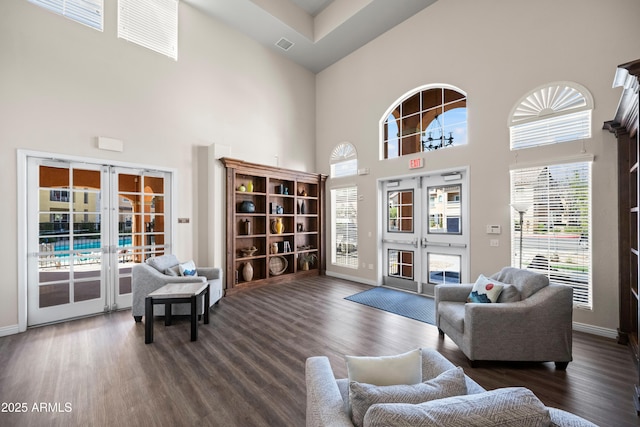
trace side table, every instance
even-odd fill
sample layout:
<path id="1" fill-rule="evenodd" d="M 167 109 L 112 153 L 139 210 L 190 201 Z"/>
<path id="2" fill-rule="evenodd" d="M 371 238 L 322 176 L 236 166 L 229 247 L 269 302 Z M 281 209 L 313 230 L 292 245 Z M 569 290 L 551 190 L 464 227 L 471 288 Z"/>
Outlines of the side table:
<path id="1" fill-rule="evenodd" d="M 210 286 L 208 282 L 203 283 L 199 282 L 195 283 L 170 283 L 149 294 L 145 299 L 145 344 L 153 343 L 153 306 L 156 304 L 165 304 L 165 326 L 171 325 L 171 305 L 175 303 L 191 303 L 190 315 L 191 321 L 191 341 L 197 341 L 198 324 L 197 307 L 197 299 L 200 295 L 204 295 L 204 306 L 205 308 L 203 316 L 205 325 L 209 323 Z"/>

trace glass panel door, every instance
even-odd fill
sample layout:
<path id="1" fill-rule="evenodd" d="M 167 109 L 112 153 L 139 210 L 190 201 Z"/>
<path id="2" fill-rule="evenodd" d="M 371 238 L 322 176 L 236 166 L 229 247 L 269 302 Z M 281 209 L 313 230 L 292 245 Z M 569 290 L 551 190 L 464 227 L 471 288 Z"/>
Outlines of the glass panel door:
<path id="1" fill-rule="evenodd" d="M 419 186 L 419 178 L 413 178 L 387 182 L 383 184 L 383 192 L 385 223 L 382 242 L 383 254 L 383 284 L 392 287 L 417 292 L 419 287 L 419 280 L 421 276 L 421 267 L 419 263 L 419 237 L 421 233 L 421 223 L 416 213 L 415 206 L 420 206 L 421 194 Z"/>
<path id="2" fill-rule="evenodd" d="M 150 257 L 164 254 L 167 249 L 169 231 L 167 226 L 165 206 L 167 206 L 170 180 L 168 174 L 160 172 L 151 172 L 126 168 L 113 168 L 113 186 L 118 190 L 114 192 L 112 205 L 117 207 L 117 225 L 114 229 L 113 241 L 117 243 L 114 260 L 117 265 L 114 289 L 116 307 L 127 307 L 131 305 L 131 271 L 134 264 L 143 262 Z"/>
<path id="3" fill-rule="evenodd" d="M 465 191 L 466 185 L 466 171 L 453 173 L 441 174 L 390 181 L 383 183 L 383 195 L 384 225 L 382 242 L 383 258 L 383 285 L 434 296 L 434 285 L 446 283 L 468 283 L 468 223 L 466 211 L 468 196 Z"/>
<path id="4" fill-rule="evenodd" d="M 425 203 L 421 211 L 424 224 L 421 240 L 421 264 L 424 266 L 421 279 L 421 292 L 428 295 L 434 295 L 434 287 L 439 284 L 451 284 L 468 282 L 468 230 L 466 182 L 466 170 L 453 173 L 439 174 L 423 177 L 422 182 Z"/>
<path id="5" fill-rule="evenodd" d="M 30 325 L 43 323 L 100 312 L 105 309 L 104 262 L 105 252 L 102 247 L 109 229 L 103 226 L 102 195 L 105 181 L 99 166 L 39 161 L 33 158 L 28 168 L 32 184 L 29 194 L 29 254 L 29 260 L 28 317 Z"/>
<path id="6" fill-rule="evenodd" d="M 168 249 L 170 233 L 168 215 L 165 209 L 169 202 L 170 173 L 152 172 L 127 168 L 28 158 L 28 246 L 29 250 L 28 273 L 28 326 L 48 323 L 131 306 L 131 273 L 133 265 L 144 261 L 151 256 L 164 254 Z"/>

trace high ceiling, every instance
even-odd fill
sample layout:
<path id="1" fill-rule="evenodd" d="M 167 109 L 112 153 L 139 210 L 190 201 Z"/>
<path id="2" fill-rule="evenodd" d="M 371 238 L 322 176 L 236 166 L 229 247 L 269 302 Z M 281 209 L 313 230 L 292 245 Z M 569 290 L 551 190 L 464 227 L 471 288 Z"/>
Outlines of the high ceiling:
<path id="1" fill-rule="evenodd" d="M 407 19 L 438 0 L 181 0 L 209 15 L 224 22 L 262 44 L 278 52 L 315 73 L 319 72 Z"/>

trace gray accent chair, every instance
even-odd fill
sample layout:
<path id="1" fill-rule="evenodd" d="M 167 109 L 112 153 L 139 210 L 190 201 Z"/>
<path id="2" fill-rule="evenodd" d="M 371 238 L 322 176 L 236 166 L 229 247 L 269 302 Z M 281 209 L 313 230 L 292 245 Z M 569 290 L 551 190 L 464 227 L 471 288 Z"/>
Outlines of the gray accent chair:
<path id="1" fill-rule="evenodd" d="M 306 392 L 306 427 L 352 427 L 353 423 L 345 410 L 345 403 L 348 398 L 348 378 L 335 379 L 328 357 L 323 356 L 307 358 L 305 370 Z M 423 382 L 431 379 L 456 366 L 435 350 L 431 349 L 422 349 L 422 362 Z M 576 415 L 557 408 L 547 407 L 553 426 L 570 427 L 597 427 L 596 425 Z M 469 394 L 476 394 L 486 392 L 484 388 L 467 376 L 464 376 Z"/>
<path id="2" fill-rule="evenodd" d="M 458 345 L 473 366 L 475 361 L 555 362 L 556 368 L 564 370 L 572 359 L 572 332 L 573 290 L 570 286 L 551 284 L 545 275 L 522 269 L 506 267 L 490 278 L 511 285 L 505 287 L 496 303 L 465 303 L 473 284 L 437 285 L 435 289 L 436 323 L 441 337 L 447 336 Z"/>
<path id="3" fill-rule="evenodd" d="M 223 295 L 222 272 L 221 268 L 205 267 L 197 267 L 197 276 L 180 276 L 178 267 L 180 263 L 175 255 L 169 254 L 148 258 L 144 263 L 136 264 L 132 270 L 132 314 L 136 322 L 140 322 L 145 313 L 145 299 L 148 294 L 170 283 L 192 283 L 197 282 L 201 283 L 210 282 L 210 306 L 219 302 Z M 172 304 L 172 315 L 190 315 L 190 304 Z M 198 309 L 199 315 L 204 313 L 204 298 L 199 296 Z M 164 315 L 164 305 L 159 305 L 154 311 L 154 315 Z"/>

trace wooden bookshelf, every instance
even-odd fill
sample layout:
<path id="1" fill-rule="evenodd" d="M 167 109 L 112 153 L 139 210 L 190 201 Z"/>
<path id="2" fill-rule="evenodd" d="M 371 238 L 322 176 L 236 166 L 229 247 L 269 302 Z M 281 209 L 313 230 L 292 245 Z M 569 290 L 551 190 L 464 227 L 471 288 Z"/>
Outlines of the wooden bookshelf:
<path id="1" fill-rule="evenodd" d="M 640 178 L 638 172 L 639 158 L 639 106 L 638 93 L 640 85 L 640 59 L 617 67 L 613 87 L 623 86 L 623 93 L 614 119 L 604 123 L 604 128 L 615 134 L 618 145 L 618 196 L 619 200 L 618 219 L 619 261 L 619 319 L 618 342 L 628 345 L 638 369 L 634 400 L 638 414 L 640 415 L 640 365 L 639 332 L 640 306 L 639 302 L 640 276 L 639 246 L 640 242 L 639 223 Z"/>
<path id="2" fill-rule="evenodd" d="M 221 158 L 226 170 L 226 290 L 230 291 L 257 285 L 293 279 L 302 275 L 316 275 L 325 273 L 324 199 L 326 176 L 257 164 L 229 158 Z M 311 263 L 308 270 L 302 270 L 301 258 L 308 254 L 316 261 Z M 245 272 L 247 264 L 251 265 L 252 275 Z"/>

